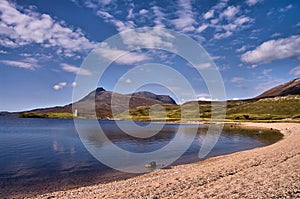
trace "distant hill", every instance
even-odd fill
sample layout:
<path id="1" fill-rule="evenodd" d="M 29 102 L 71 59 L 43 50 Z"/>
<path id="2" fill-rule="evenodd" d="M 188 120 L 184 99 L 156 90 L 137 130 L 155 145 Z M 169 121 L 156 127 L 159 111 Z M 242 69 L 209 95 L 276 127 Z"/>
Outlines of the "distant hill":
<path id="1" fill-rule="evenodd" d="M 260 95 L 254 98 L 257 99 L 267 98 L 274 97 L 283 96 L 300 94 L 300 78 L 296 78 L 288 82 L 275 87 L 270 89 L 266 91 Z"/>
<path id="2" fill-rule="evenodd" d="M 111 103 L 112 95 L 114 100 L 114 113 L 118 114 L 127 110 L 128 110 L 128 104 L 125 103 L 129 101 L 129 108 L 132 109 L 141 106 L 151 106 L 157 104 L 167 104 L 176 105 L 176 103 L 170 96 L 164 95 L 157 95 L 153 93 L 144 91 L 126 95 L 110 91 L 106 91 L 104 88 L 100 87 L 90 93 L 79 101 L 65 106 L 40 109 L 31 110 L 20 116 L 25 116 L 33 117 L 37 116 L 46 117 L 50 113 L 54 116 L 60 117 L 58 116 L 63 112 L 65 117 L 69 116 L 65 114 L 70 114 L 69 117 L 71 117 L 73 113 L 72 108 L 80 110 L 79 116 L 91 118 L 92 117 L 96 117 L 104 119 L 112 117 Z"/>
<path id="3" fill-rule="evenodd" d="M 166 95 L 157 95 L 153 93 L 144 91 L 131 94 L 123 94 L 107 91 L 102 88 L 97 88 L 79 101 L 62 107 L 54 107 L 42 109 L 36 109 L 20 114 L 21 117 L 73 117 L 72 107 L 79 110 L 79 117 L 90 118 L 98 118 L 105 119 L 112 118 L 111 102 L 112 96 L 115 98 L 114 113 L 115 119 L 131 119 L 141 121 L 149 121 L 153 119 L 159 120 L 176 121 L 181 121 L 181 108 L 185 107 L 185 115 L 195 116 L 194 102 L 199 105 L 200 113 L 200 118 L 208 120 L 211 116 L 211 101 L 192 101 L 179 105 L 170 97 Z M 299 111 L 300 103 L 300 77 L 283 84 L 275 87 L 252 99 L 240 100 L 227 100 L 227 110 L 226 119 L 233 120 L 300 120 L 300 115 Z M 166 109 L 166 116 L 160 112 L 154 112 L 149 108 L 156 104 L 160 104 Z M 130 115 L 127 114 L 128 106 L 125 102 L 129 102 L 129 111 Z M 149 116 L 150 111 L 155 116 L 155 119 Z M 189 118 L 189 120 L 199 120 L 199 118 Z"/>
<path id="4" fill-rule="evenodd" d="M 240 121 L 245 120 L 289 120 L 287 121 L 295 120 L 299 121 L 300 117 L 299 108 L 300 110 L 300 77 L 283 84 L 275 87 L 252 99 L 238 100 L 228 100 L 227 102 L 226 119 L 231 120 L 236 120 Z M 156 120 L 179 121 L 181 120 L 181 108 L 185 107 L 185 115 L 194 115 L 194 106 L 190 106 L 196 103 L 199 105 L 199 111 L 200 119 L 208 121 L 211 116 L 211 101 L 190 101 L 180 105 L 164 105 L 167 117 L 165 118 L 157 117 Z M 149 121 L 155 119 L 149 117 L 149 113 L 150 107 L 146 106 L 138 107 L 130 110 L 130 116 L 123 114 L 117 115 L 121 119 L 132 119 L 142 121 Z M 189 120 L 199 120 L 199 118 L 189 118 Z M 218 107 L 218 103 L 214 103 L 216 110 Z"/>

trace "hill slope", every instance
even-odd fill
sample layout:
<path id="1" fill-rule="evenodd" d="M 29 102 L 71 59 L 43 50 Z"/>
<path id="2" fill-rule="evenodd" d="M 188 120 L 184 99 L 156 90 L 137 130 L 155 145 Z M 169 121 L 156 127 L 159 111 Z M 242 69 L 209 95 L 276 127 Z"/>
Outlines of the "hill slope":
<path id="1" fill-rule="evenodd" d="M 141 106 L 151 106 L 157 104 L 169 104 L 176 105 L 176 103 L 170 96 L 164 95 L 157 95 L 150 92 L 139 92 L 131 94 L 126 95 L 114 92 L 107 91 L 101 87 L 89 93 L 89 94 L 79 101 L 65 106 L 31 110 L 21 114 L 22 117 L 57 117 L 63 116 L 64 117 L 72 117 L 72 108 L 77 109 L 80 115 L 77 116 L 92 118 L 96 117 L 104 119 L 112 117 L 112 108 L 113 106 L 114 113 L 117 114 L 128 110 L 128 102 L 129 104 L 129 108 L 132 109 Z M 113 95 L 114 104 L 111 103 L 112 97 Z"/>
<path id="2" fill-rule="evenodd" d="M 78 102 L 61 107 L 55 107 L 43 109 L 38 109 L 25 113 L 20 116 L 29 117 L 33 116 L 48 117 L 73 117 L 72 112 L 72 105 L 76 109 L 80 110 L 80 117 L 93 118 L 97 117 L 103 119 L 108 118 L 112 118 L 111 101 L 113 95 L 116 103 L 113 106 L 115 119 L 130 119 L 144 121 L 148 121 L 151 119 L 173 121 L 181 120 L 181 109 L 183 105 L 185 108 L 185 115 L 192 116 L 197 112 L 191 105 L 195 103 L 199 104 L 200 114 L 199 112 L 200 117 L 195 118 L 189 117 L 190 120 L 194 120 L 209 119 L 211 116 L 211 102 L 207 101 L 193 101 L 187 102 L 181 105 L 177 105 L 171 97 L 164 95 L 156 95 L 152 93 L 144 91 L 126 95 L 107 91 L 102 88 L 97 88 Z M 286 83 L 275 87 L 252 99 L 244 100 L 231 100 L 227 101 L 227 113 L 226 118 L 233 120 L 271 120 L 292 119 L 299 120 L 300 116 L 300 78 L 297 78 Z M 150 107 L 155 104 L 159 104 L 163 106 L 167 114 L 162 114 L 162 112 L 156 111 Z M 150 118 L 149 116 L 150 112 L 156 118 Z M 129 101 L 129 115 L 127 114 L 128 106 Z M 157 110 L 164 111 L 158 107 Z M 96 114 L 94 108 L 96 108 Z"/>
<path id="3" fill-rule="evenodd" d="M 252 99 L 242 100 L 231 100 L 227 101 L 227 109 L 226 118 L 233 120 L 280 120 L 285 119 L 292 120 L 299 120 L 300 116 L 300 77 L 283 84 L 275 87 Z M 189 105 L 194 103 L 198 103 L 200 112 L 200 118 L 190 118 L 191 120 L 208 119 L 211 117 L 211 102 L 207 101 L 191 101 L 185 103 L 180 106 L 178 105 L 164 105 L 166 112 L 166 118 L 162 118 L 158 117 L 157 120 L 165 119 L 168 121 L 176 121 L 181 120 L 181 109 L 184 105 L 186 109 L 189 113 L 193 113 L 194 110 L 188 109 Z M 120 119 L 131 119 L 145 121 L 150 121 L 149 113 L 150 107 L 145 106 L 143 107 L 138 107 L 130 110 L 131 117 L 125 114 L 120 114 L 118 115 Z"/>
<path id="4" fill-rule="evenodd" d="M 266 91 L 260 95 L 255 98 L 257 99 L 273 97 L 282 96 L 293 95 L 300 94 L 300 78 L 296 78 L 288 82 L 270 89 Z"/>

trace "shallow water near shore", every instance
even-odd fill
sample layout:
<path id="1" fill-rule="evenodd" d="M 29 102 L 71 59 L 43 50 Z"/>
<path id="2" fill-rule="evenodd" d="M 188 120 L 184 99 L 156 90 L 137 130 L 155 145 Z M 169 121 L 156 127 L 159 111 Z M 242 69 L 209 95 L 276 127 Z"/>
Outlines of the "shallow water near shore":
<path id="1" fill-rule="evenodd" d="M 16 194 L 23 195 L 39 193 L 81 186 L 84 186 L 96 183 L 110 181 L 131 177 L 137 174 L 124 173 L 114 170 L 104 165 L 95 159 L 86 149 L 79 138 L 72 119 L 48 119 L 30 118 L 0 117 L 0 176 L 1 196 L 9 197 Z M 274 143 L 281 138 L 281 134 L 270 132 L 264 132 L 260 130 L 245 130 L 230 126 L 224 129 L 217 143 L 211 152 L 207 157 L 222 155 L 263 146 Z M 125 150 L 137 153 L 143 153 L 158 150 L 170 142 L 174 137 L 180 124 L 166 124 L 160 132 L 152 137 L 143 139 L 139 138 L 135 138 L 124 133 L 117 127 L 114 121 L 104 121 L 103 119 L 100 123 L 109 139 L 116 145 Z M 201 141 L 206 130 L 205 125 L 200 125 L 197 135 L 189 148 L 173 165 L 189 163 L 199 161 L 198 154 L 201 145 Z M 91 135 L 86 141 L 86 142 L 97 147 L 99 151 L 106 144 Z M 96 135 L 97 129 L 89 129 L 89 134 Z M 189 128 L 192 126 L 186 124 L 183 128 Z M 146 125 L 146 123 L 137 123 L 140 125 Z M 187 132 L 184 136 L 190 136 Z M 126 124 L 126 120 L 121 122 Z M 122 166 L 122 160 L 119 165 Z"/>

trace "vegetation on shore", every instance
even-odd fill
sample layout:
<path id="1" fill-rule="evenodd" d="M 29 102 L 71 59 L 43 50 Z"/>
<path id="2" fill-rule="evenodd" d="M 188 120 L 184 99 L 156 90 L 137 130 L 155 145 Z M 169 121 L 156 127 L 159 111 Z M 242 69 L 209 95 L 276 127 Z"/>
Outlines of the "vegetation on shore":
<path id="1" fill-rule="evenodd" d="M 227 104 L 226 121 L 254 121 L 256 122 L 261 121 L 268 122 L 279 121 L 300 122 L 300 95 L 291 95 L 287 96 L 261 99 L 243 100 L 231 100 L 226 102 Z M 188 102 L 182 105 L 173 105 L 169 104 L 165 105 L 141 106 L 134 108 L 116 115 L 113 118 L 109 116 L 104 119 L 130 120 L 139 121 L 158 121 L 156 122 L 164 121 L 168 122 L 197 121 L 210 121 L 211 117 L 211 102 Z M 18 115 L 24 118 L 74 118 L 73 113 L 61 112 L 62 113 L 54 112 L 41 113 L 37 112 L 23 112 Z M 80 115 L 79 118 L 90 118 L 97 119 L 94 115 Z M 198 103 L 199 107 L 199 113 L 195 108 L 194 103 Z M 181 117 L 181 111 L 184 110 L 184 118 Z M 218 104 L 214 107 L 218 109 Z M 102 120 L 103 118 L 97 118 Z"/>
<path id="2" fill-rule="evenodd" d="M 227 101 L 227 111 L 225 119 L 235 121 L 256 121 L 260 120 L 267 121 L 300 121 L 300 95 L 292 95 L 286 96 L 272 98 L 268 98 L 256 100 L 245 100 Z M 129 110 L 129 114 L 126 112 L 117 115 L 116 118 L 119 119 L 130 119 L 138 121 L 164 120 L 167 121 L 182 121 L 181 116 L 181 107 L 185 111 L 185 115 L 195 115 L 195 109 L 189 109 L 190 102 L 179 106 L 181 105 L 162 105 L 166 113 L 162 115 L 166 117 L 155 117 L 159 113 L 154 113 L 150 106 L 142 106 Z M 211 115 L 211 103 L 199 103 L 199 118 L 192 118 L 186 117 L 193 121 L 205 121 L 210 119 Z M 149 115 L 151 109 L 152 113 Z"/>
<path id="3" fill-rule="evenodd" d="M 26 118 L 73 118 L 73 114 L 69 113 L 56 113 L 52 112 L 46 113 L 30 112 L 23 112 L 19 114 L 19 117 Z"/>

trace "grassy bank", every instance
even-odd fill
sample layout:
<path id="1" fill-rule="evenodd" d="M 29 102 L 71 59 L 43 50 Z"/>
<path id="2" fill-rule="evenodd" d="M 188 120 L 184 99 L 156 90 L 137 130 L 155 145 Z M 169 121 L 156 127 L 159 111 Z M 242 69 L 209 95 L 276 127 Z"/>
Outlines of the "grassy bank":
<path id="1" fill-rule="evenodd" d="M 300 95 L 292 95 L 294 96 L 289 96 L 270 98 L 263 99 L 257 100 L 245 100 L 227 101 L 227 111 L 225 119 L 228 121 L 261 121 L 268 122 L 279 121 L 300 122 Z M 211 115 L 211 102 L 203 103 L 205 102 L 199 103 L 199 112 L 195 113 L 195 110 L 191 104 L 196 102 L 190 102 L 179 106 L 181 105 L 164 105 L 162 106 L 164 110 L 160 110 L 155 113 L 156 108 L 154 108 L 147 106 L 141 106 L 134 109 L 129 110 L 129 115 L 127 111 L 116 116 L 117 119 L 121 119 L 141 121 L 158 121 L 162 120 L 167 121 L 182 121 L 181 115 L 181 111 L 184 110 L 184 116 L 183 120 L 186 119 L 190 121 L 206 121 L 210 119 Z M 200 117 L 192 117 L 197 114 Z"/>
<path id="2" fill-rule="evenodd" d="M 73 114 L 69 113 L 55 113 L 51 112 L 47 113 L 28 112 L 24 112 L 19 114 L 19 117 L 26 118 L 73 118 Z"/>

